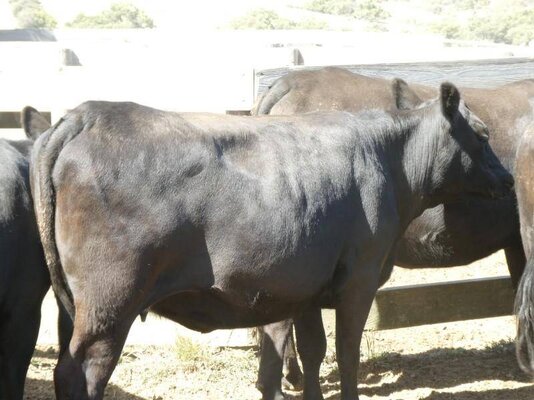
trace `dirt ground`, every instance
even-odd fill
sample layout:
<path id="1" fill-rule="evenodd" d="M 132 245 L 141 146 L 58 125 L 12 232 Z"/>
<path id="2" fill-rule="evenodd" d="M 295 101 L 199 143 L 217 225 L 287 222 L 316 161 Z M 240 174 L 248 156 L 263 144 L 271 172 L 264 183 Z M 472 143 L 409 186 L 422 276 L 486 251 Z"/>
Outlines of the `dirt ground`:
<path id="1" fill-rule="evenodd" d="M 515 322 L 512 316 L 366 333 L 362 345 L 363 360 L 359 379 L 360 399 L 393 400 L 479 400 L 534 400 L 534 385 L 519 369 L 515 359 L 513 342 Z M 144 324 L 136 322 L 107 390 L 106 399 L 124 400 L 203 399 L 259 399 L 260 395 L 254 386 L 257 370 L 256 348 L 252 347 L 220 347 L 225 344 L 232 345 L 246 343 L 243 331 L 236 331 L 230 335 L 226 332 L 214 335 L 199 335 L 153 316 Z M 54 302 L 48 297 L 43 308 L 44 321 L 39 341 L 28 375 L 25 398 L 35 400 L 53 399 L 52 373 L 56 360 Z M 503 255 L 499 254 L 466 267 L 429 270 L 410 270 L 396 269 L 388 286 L 502 275 L 507 273 Z M 333 321 L 328 313 L 325 324 L 328 342 L 328 350 L 321 372 L 321 383 L 326 399 L 339 399 L 339 377 L 335 359 Z M 302 398 L 301 392 L 287 391 L 288 399 L 297 400 Z"/>

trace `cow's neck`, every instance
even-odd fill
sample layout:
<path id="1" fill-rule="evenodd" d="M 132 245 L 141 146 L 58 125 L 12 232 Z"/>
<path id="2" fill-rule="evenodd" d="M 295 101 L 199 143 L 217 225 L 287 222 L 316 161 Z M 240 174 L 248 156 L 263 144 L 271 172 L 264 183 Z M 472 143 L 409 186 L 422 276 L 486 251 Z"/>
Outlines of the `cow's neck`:
<path id="1" fill-rule="evenodd" d="M 397 210 L 401 224 L 407 227 L 409 223 L 426 209 L 439 203 L 432 195 L 432 180 L 434 160 L 439 151 L 439 142 L 436 130 L 440 129 L 438 119 L 430 118 L 428 113 L 424 119 L 422 114 L 430 112 L 422 110 L 420 112 L 398 116 L 400 129 L 391 141 L 391 145 L 387 147 L 389 155 L 387 155 L 390 172 L 394 177 L 393 182 L 397 204 Z"/>

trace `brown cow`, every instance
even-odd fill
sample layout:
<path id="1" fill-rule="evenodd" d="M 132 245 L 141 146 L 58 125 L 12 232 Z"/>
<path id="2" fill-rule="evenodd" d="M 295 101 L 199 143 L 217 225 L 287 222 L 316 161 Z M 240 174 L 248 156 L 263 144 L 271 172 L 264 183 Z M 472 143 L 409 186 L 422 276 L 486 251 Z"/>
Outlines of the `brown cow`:
<path id="1" fill-rule="evenodd" d="M 519 363 L 522 369 L 534 377 L 534 125 L 531 125 L 522 136 L 518 146 L 515 169 L 517 184 L 516 190 L 519 208 L 522 238 L 527 260 L 525 270 L 518 289 L 516 300 L 516 312 L 518 321 L 516 346 Z"/>

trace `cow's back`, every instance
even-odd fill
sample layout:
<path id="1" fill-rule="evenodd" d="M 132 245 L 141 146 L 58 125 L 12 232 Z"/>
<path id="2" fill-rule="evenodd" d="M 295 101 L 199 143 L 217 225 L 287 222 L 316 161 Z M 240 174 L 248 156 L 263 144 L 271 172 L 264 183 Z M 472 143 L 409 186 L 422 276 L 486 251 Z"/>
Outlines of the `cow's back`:
<path id="1" fill-rule="evenodd" d="M 534 120 L 533 102 L 534 98 L 534 80 L 519 81 L 492 89 L 467 88 L 463 90 L 464 99 L 471 109 L 487 124 L 490 134 L 490 142 L 492 147 L 502 163 L 509 171 L 513 172 L 515 156 L 518 142 L 522 134 L 530 123 Z"/>
<path id="2" fill-rule="evenodd" d="M 352 73 L 346 69 L 335 67 L 328 67 L 317 70 L 292 72 L 277 80 L 256 106 L 256 112 L 260 114 L 286 115 L 316 111 L 333 110 L 340 110 L 354 112 L 358 112 L 365 109 L 391 109 L 395 107 L 395 102 L 389 81 L 382 79 Z M 432 97 L 434 90 L 421 85 L 415 85 L 414 89 L 427 100 Z M 270 103 L 269 105 L 261 103 Z"/>
<path id="3" fill-rule="evenodd" d="M 38 236 L 30 191 L 29 178 L 29 154 L 31 150 L 31 141 L 19 141 L 15 142 L 0 140 L 0 269 L 3 278 L 0 282 L 0 298 L 3 303 L 8 302 L 6 296 L 18 297 L 18 293 L 26 292 L 38 294 L 43 292 L 43 287 L 48 287 L 48 275 Z"/>
<path id="4" fill-rule="evenodd" d="M 289 115 L 315 111 L 338 110 L 357 112 L 367 109 L 396 109 L 396 102 L 389 80 L 352 73 L 346 69 L 335 67 L 328 67 L 309 71 L 293 71 L 275 81 L 254 107 L 253 113 L 277 115 Z M 462 88 L 462 94 L 467 104 L 487 125 L 491 134 L 490 142 L 497 156 L 509 170 L 513 172 L 513 162 L 519 136 L 534 118 L 531 100 L 534 96 L 534 80 L 527 79 L 515 82 L 492 89 L 482 88 Z M 437 91 L 432 87 L 411 83 L 410 88 L 424 101 L 437 97 Z"/>

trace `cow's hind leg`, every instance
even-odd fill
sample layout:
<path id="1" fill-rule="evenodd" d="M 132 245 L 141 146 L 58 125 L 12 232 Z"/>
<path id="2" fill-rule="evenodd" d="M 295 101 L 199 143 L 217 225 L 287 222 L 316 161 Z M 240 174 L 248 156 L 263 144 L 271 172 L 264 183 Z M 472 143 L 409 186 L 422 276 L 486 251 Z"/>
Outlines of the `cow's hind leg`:
<path id="1" fill-rule="evenodd" d="M 280 342 L 282 346 L 285 341 L 285 347 L 283 357 L 283 366 L 282 389 L 299 390 L 302 388 L 302 373 L 298 363 L 293 335 L 293 330 L 291 326 L 287 333 L 287 337 L 283 337 L 280 335 L 271 338 Z M 276 357 L 275 353 L 272 355 L 266 354 L 270 351 L 267 349 L 262 349 L 262 345 L 264 332 L 264 327 L 258 327 L 256 331 L 258 336 L 258 344 L 260 348 L 260 366 L 263 362 L 261 358 L 266 357 Z M 257 384 L 258 389 L 265 387 L 265 383 L 261 381 L 265 378 L 259 373 Z M 274 345 L 276 346 L 271 346 L 273 352 L 278 345 Z"/>
<path id="2" fill-rule="evenodd" d="M 297 338 L 297 348 L 301 358 L 304 372 L 303 397 L 306 400 L 322 400 L 323 398 L 319 381 L 319 373 L 320 367 L 326 353 L 326 340 L 320 308 L 313 308 L 308 310 L 297 318 L 295 318 L 295 330 Z"/>
<path id="3" fill-rule="evenodd" d="M 525 268 L 526 260 L 525 253 L 521 241 L 520 237 L 518 237 L 515 245 L 504 249 L 508 267 L 514 291 L 517 290 L 522 275 Z"/>
<path id="4" fill-rule="evenodd" d="M 288 336 L 287 341 L 285 348 L 283 360 L 283 372 L 282 387 L 287 389 L 294 390 L 298 390 L 302 389 L 303 374 L 298 363 L 295 345 L 295 341 L 293 335 L 293 329 L 290 329 Z"/>
<path id="5" fill-rule="evenodd" d="M 40 301 L 29 310 L 18 308 L 12 312 L 13 314 L 2 328 L 0 354 L 0 400 L 21 400 L 23 396 L 24 387 L 27 370 L 34 350 L 38 334 L 40 322 Z"/>
<path id="6" fill-rule="evenodd" d="M 72 338 L 73 322 L 62 303 L 56 297 L 56 301 L 58 306 L 58 339 L 60 351 L 59 352 L 60 358 L 67 349 L 71 339 Z"/>
<path id="7" fill-rule="evenodd" d="M 73 334 L 67 351 L 63 353 L 56 368 L 54 376 L 56 395 L 59 400 L 75 399 L 80 400 L 101 400 L 104 394 L 104 390 L 118 360 L 131 325 L 137 314 L 131 317 L 118 319 L 101 311 L 96 317 L 95 313 L 80 313 L 77 308 L 77 313 L 75 318 Z M 101 324 L 97 321 L 106 321 Z"/>
<path id="8" fill-rule="evenodd" d="M 285 320 L 280 322 L 270 324 L 263 327 L 260 362 L 257 385 L 258 390 L 262 393 L 262 400 L 283 400 L 284 398 L 281 388 L 282 368 L 282 360 L 289 335 L 291 334 L 292 324 L 292 320 Z"/>

